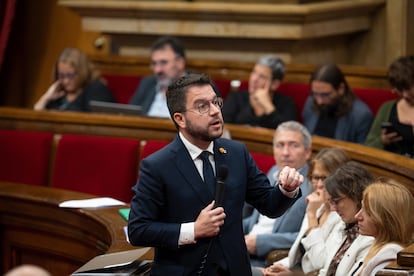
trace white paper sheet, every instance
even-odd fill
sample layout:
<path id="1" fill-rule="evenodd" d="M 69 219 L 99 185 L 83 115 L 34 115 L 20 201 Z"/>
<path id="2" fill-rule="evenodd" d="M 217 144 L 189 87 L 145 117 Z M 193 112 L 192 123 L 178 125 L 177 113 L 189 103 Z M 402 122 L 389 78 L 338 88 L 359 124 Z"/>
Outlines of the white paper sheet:
<path id="1" fill-rule="evenodd" d="M 70 200 L 59 203 L 59 207 L 68 208 L 90 208 L 105 207 L 114 206 L 125 205 L 127 204 L 123 202 L 109 197 L 98 197 L 100 198 L 96 198 L 81 200 Z"/>

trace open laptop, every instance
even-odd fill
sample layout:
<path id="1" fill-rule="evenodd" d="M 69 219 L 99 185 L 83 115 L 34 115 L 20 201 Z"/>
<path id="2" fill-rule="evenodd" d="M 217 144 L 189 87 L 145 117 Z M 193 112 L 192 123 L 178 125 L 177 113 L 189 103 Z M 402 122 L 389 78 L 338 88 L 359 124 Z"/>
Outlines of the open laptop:
<path id="1" fill-rule="evenodd" d="M 92 112 L 107 113 L 117 114 L 134 115 L 143 115 L 142 107 L 137 105 L 124 104 L 92 100 L 89 103 Z"/>

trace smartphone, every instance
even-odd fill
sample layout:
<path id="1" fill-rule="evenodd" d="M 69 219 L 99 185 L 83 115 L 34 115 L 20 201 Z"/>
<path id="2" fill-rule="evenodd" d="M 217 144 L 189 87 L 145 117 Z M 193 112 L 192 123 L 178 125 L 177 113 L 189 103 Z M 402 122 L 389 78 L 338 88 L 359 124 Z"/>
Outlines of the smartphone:
<path id="1" fill-rule="evenodd" d="M 386 133 L 390 133 L 394 132 L 398 133 L 398 132 L 394 125 L 390 122 L 382 122 L 381 124 L 381 128 L 384 129 L 386 129 Z"/>

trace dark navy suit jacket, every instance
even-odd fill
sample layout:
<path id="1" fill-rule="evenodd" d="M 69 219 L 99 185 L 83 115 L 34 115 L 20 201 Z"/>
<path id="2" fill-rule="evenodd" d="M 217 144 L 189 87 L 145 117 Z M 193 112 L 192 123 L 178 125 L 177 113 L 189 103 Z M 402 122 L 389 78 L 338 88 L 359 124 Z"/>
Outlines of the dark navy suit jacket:
<path id="1" fill-rule="evenodd" d="M 129 102 L 129 104 L 137 105 L 141 106 L 144 113 L 145 114 L 147 114 L 155 98 L 157 92 L 156 89 L 157 79 L 155 75 L 147 77 L 146 77 L 141 80 L 139 85 L 131 98 Z"/>
<path id="2" fill-rule="evenodd" d="M 202 209 L 206 207 L 214 198 L 205 185 L 181 139 L 177 137 L 174 141 L 159 151 L 142 160 L 140 164 L 139 181 L 133 188 L 134 194 L 131 204 L 131 210 L 128 225 L 130 243 L 136 246 L 150 246 L 155 247 L 154 264 L 151 271 L 151 275 L 195 275 L 200 265 L 202 258 L 206 251 L 210 239 L 199 239 L 195 244 L 178 246 L 178 242 L 180 231 L 180 224 L 188 222 L 194 222 Z M 219 258 L 223 258 L 231 275 L 251 275 L 249 256 L 246 249 L 242 225 L 242 210 L 245 200 L 265 215 L 273 217 L 279 216 L 296 201 L 283 195 L 279 189 L 271 186 L 266 176 L 257 167 L 244 144 L 226 139 L 217 139 L 214 143 L 214 155 L 216 169 L 224 164 L 228 166 L 229 170 L 223 202 L 226 218 L 219 235 L 213 241 L 212 249 L 209 255 L 209 261 Z M 206 267 L 208 273 L 209 262 Z"/>

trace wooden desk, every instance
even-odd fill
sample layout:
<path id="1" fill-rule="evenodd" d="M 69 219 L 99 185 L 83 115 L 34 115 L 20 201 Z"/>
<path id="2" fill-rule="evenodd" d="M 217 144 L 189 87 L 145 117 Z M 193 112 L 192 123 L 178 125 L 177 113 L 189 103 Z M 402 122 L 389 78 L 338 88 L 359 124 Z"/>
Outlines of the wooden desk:
<path id="1" fill-rule="evenodd" d="M 0 273 L 2 274 L 18 264 L 29 263 L 40 265 L 55 275 L 68 275 L 97 255 L 109 252 L 114 252 L 135 249 L 125 239 L 123 228 L 126 224 L 125 220 L 121 218 L 118 212 L 119 207 L 88 209 L 59 208 L 59 203 L 66 200 L 91 198 L 91 195 L 51 188 L 9 183 L 0 183 L 0 230 L 1 250 L 0 254 L 1 262 Z M 142 258 L 146 259 L 153 259 L 152 252 Z"/>

